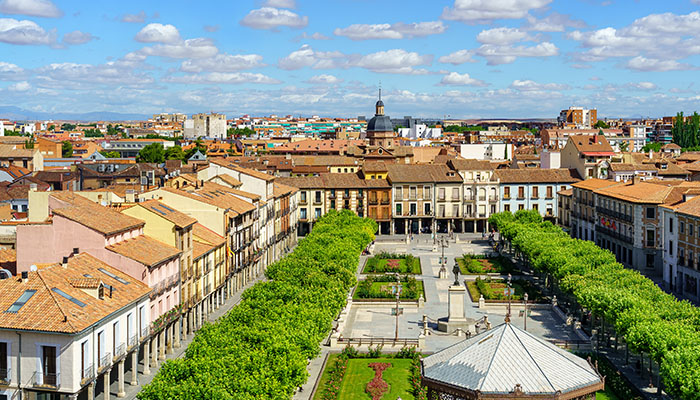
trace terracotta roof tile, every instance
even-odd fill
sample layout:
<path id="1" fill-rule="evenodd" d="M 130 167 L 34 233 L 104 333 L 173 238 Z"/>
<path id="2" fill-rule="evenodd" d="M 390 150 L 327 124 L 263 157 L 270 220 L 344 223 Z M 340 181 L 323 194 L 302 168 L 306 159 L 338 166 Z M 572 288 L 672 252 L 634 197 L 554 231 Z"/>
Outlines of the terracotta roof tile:
<path id="1" fill-rule="evenodd" d="M 136 261 L 149 267 L 153 267 L 177 256 L 182 252 L 176 248 L 145 235 L 142 235 L 135 238 L 126 240 L 106 247 L 109 250 Z"/>
<path id="2" fill-rule="evenodd" d="M 10 279 L 0 280 L 0 317 L 0 327 L 8 329 L 69 333 L 78 333 L 83 331 L 118 310 L 147 296 L 151 290 L 148 286 L 86 253 L 69 258 L 67 269 L 58 264 L 52 264 L 33 272 L 28 272 L 28 281 L 24 282 L 17 276 Z M 102 299 L 95 298 L 83 290 L 72 285 L 71 279 L 84 279 L 87 274 L 96 280 L 113 287 L 112 297 L 106 296 Z M 17 312 L 5 312 L 27 289 L 36 291 Z M 81 306 L 53 291 L 54 287 L 86 305 Z M 129 283 L 127 285 L 100 271 L 101 268 Z"/>
<path id="3" fill-rule="evenodd" d="M 226 243 L 226 238 L 218 234 L 199 223 L 196 223 L 193 228 L 192 234 L 194 235 L 194 240 L 199 241 L 203 243 L 209 244 L 217 247 Z"/>
<path id="4" fill-rule="evenodd" d="M 66 192 L 52 192 L 51 196 L 67 203 L 66 207 L 53 208 L 52 212 L 57 215 L 67 218 L 96 231 L 105 235 L 110 235 L 144 226 L 145 222 L 141 220 L 121 213 L 112 209 L 97 204 L 77 194 Z"/>
<path id="5" fill-rule="evenodd" d="M 495 171 L 496 178 L 499 178 L 501 183 L 571 183 L 578 182 L 580 179 L 576 170 L 572 169 L 499 169 Z"/>
<path id="6" fill-rule="evenodd" d="M 196 219 L 172 208 L 164 204 L 157 200 L 148 200 L 138 203 L 138 205 L 151 212 L 162 217 L 176 225 L 179 228 L 184 228 L 192 225 L 196 223 Z"/>
<path id="7" fill-rule="evenodd" d="M 388 174 L 388 179 L 390 183 L 434 182 L 441 183 L 454 182 L 454 183 L 463 181 L 462 177 L 446 166 L 442 164 L 423 165 L 411 164 L 387 164 Z"/>

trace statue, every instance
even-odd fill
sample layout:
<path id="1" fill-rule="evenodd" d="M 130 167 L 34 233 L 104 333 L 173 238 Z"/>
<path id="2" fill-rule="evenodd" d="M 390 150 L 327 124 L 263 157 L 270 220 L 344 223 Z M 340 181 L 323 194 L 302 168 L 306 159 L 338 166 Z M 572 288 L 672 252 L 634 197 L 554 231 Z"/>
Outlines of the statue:
<path id="1" fill-rule="evenodd" d="M 458 277 L 460 272 L 460 268 L 458 263 L 456 262 L 453 268 L 453 272 L 455 275 L 455 280 L 454 285 L 456 286 L 460 285 Z"/>

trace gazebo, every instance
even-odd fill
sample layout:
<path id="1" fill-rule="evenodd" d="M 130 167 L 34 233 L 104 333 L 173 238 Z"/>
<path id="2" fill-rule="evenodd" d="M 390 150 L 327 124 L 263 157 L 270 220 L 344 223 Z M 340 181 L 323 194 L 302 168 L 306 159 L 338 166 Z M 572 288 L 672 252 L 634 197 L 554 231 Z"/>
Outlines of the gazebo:
<path id="1" fill-rule="evenodd" d="M 504 323 L 488 331 L 482 333 L 425 358 L 421 361 L 422 384 L 428 388 L 428 399 L 452 400 L 471 399 L 550 399 L 554 400 L 583 399 L 595 399 L 595 392 L 604 389 L 604 379 L 589 362 L 508 323 Z"/>

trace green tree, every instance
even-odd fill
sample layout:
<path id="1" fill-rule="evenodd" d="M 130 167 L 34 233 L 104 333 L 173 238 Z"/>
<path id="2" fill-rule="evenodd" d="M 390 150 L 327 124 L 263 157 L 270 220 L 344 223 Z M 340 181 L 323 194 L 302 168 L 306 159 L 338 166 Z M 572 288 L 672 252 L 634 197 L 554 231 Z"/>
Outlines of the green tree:
<path id="1" fill-rule="evenodd" d="M 659 152 L 662 146 L 662 143 L 656 142 L 652 142 L 645 144 L 645 145 L 642 149 L 643 152 L 648 153 L 650 150 L 657 153 Z"/>
<path id="2" fill-rule="evenodd" d="M 679 112 L 676 116 L 672 130 L 672 138 L 673 142 L 683 148 L 687 147 L 686 142 L 684 124 L 684 119 L 683 112 Z"/>
<path id="3" fill-rule="evenodd" d="M 104 137 L 104 135 L 100 130 L 96 129 L 88 129 L 84 130 L 84 136 L 87 137 Z"/>
<path id="4" fill-rule="evenodd" d="M 35 145 L 35 142 L 33 138 L 32 139 L 26 140 L 24 145 L 25 149 L 34 149 Z"/>
<path id="5" fill-rule="evenodd" d="M 62 144 L 62 157 L 64 158 L 68 158 L 72 157 L 73 153 L 73 147 L 71 142 L 69 141 L 63 141 Z"/>
<path id="6" fill-rule="evenodd" d="M 609 124 L 602 120 L 598 120 L 594 126 L 594 128 L 606 129 L 610 128 Z"/>
<path id="7" fill-rule="evenodd" d="M 243 136 L 248 137 L 256 134 L 256 132 L 252 129 L 246 127 L 241 129 L 230 127 L 227 131 L 227 136 L 230 137 L 238 137 Z"/>
<path id="8" fill-rule="evenodd" d="M 165 150 L 165 159 L 168 160 L 183 160 L 185 159 L 185 155 L 181 147 L 176 145 Z"/>
<path id="9" fill-rule="evenodd" d="M 76 127 L 76 125 L 75 124 L 65 123 L 63 125 L 62 123 L 61 129 L 64 131 L 71 131 L 75 129 Z"/>
<path id="10" fill-rule="evenodd" d="M 119 152 L 115 151 L 103 151 L 105 150 L 99 152 L 106 158 L 120 158 L 121 156 Z"/>
<path id="11" fill-rule="evenodd" d="M 619 147 L 621 152 L 627 152 L 629 149 L 629 142 L 627 141 L 622 141 L 621 143 L 620 141 Z"/>
<path id="12" fill-rule="evenodd" d="M 165 160 L 165 151 L 163 145 L 159 143 L 153 143 L 146 146 L 138 152 L 137 162 L 156 163 L 163 163 Z"/>
<path id="13" fill-rule="evenodd" d="M 51 124 L 53 125 L 49 125 L 48 127 L 48 131 L 54 131 L 55 129 L 55 125 Z"/>

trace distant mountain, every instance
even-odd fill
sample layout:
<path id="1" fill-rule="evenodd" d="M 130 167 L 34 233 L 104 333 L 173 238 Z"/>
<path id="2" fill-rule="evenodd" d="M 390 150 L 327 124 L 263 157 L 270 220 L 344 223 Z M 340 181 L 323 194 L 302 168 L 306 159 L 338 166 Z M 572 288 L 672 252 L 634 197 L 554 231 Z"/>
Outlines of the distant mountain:
<path id="1" fill-rule="evenodd" d="M 87 121 L 97 121 L 101 120 L 112 121 L 139 120 L 149 119 L 152 115 L 142 114 L 132 114 L 102 111 L 83 113 L 63 113 L 59 112 L 55 113 L 26 110 L 15 106 L 0 106 L 0 118 L 9 119 L 14 121 L 33 120 L 64 120 Z"/>

